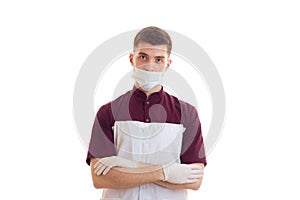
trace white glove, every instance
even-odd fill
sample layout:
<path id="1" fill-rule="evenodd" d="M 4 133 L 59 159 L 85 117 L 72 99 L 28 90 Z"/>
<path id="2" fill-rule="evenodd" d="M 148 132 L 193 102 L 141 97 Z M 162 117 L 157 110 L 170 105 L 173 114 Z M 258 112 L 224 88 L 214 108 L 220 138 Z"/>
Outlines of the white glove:
<path id="1" fill-rule="evenodd" d="M 189 165 L 185 164 L 173 163 L 174 164 L 165 165 L 163 166 L 164 176 L 165 176 L 164 181 L 169 181 L 167 182 L 178 184 L 189 183 L 193 183 L 198 181 L 203 175 L 203 170 L 201 166 L 195 165 Z"/>
<path id="2" fill-rule="evenodd" d="M 111 168 L 116 167 L 134 168 L 138 167 L 138 163 L 137 161 L 129 160 L 119 157 L 115 156 L 110 156 L 112 157 L 106 157 L 99 160 L 98 161 L 94 166 L 94 173 L 98 175 L 102 175 L 100 174 L 106 175 L 109 171 Z"/>

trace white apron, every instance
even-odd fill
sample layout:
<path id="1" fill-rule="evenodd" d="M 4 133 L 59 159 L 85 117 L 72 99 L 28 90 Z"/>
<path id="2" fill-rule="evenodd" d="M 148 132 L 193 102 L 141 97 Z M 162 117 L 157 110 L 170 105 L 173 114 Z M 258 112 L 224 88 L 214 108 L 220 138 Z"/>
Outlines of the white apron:
<path id="1" fill-rule="evenodd" d="M 182 124 L 160 123 L 147 123 L 136 121 L 116 121 L 114 125 L 114 143 L 116 148 L 117 156 L 128 159 L 151 164 L 165 164 L 173 162 L 177 162 L 180 163 L 180 157 L 183 133 L 185 129 Z M 127 189 L 104 189 L 102 195 L 102 200 L 187 200 L 187 190 L 172 190 L 150 183 Z"/>

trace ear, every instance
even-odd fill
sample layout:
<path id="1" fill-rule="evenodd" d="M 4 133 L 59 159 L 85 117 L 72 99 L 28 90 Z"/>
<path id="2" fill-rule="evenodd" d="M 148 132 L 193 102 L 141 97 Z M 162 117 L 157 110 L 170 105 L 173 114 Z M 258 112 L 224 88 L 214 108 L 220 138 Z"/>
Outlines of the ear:
<path id="1" fill-rule="evenodd" d="M 130 53 L 129 58 L 131 64 L 134 68 L 133 56 L 134 57 L 133 53 Z"/>
<path id="2" fill-rule="evenodd" d="M 170 60 L 169 58 L 167 64 L 166 68 L 168 69 L 172 62 L 171 58 Z"/>

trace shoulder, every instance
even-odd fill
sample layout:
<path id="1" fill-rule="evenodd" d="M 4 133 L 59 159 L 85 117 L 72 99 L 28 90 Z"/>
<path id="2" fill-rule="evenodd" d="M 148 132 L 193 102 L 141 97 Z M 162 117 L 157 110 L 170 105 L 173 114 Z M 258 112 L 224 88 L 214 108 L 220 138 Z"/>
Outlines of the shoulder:
<path id="1" fill-rule="evenodd" d="M 194 106 L 189 103 L 182 100 L 179 100 L 179 104 L 182 112 L 184 113 L 197 114 L 197 110 Z"/>
<path id="2" fill-rule="evenodd" d="M 164 103 L 167 108 L 170 108 L 167 110 L 172 110 L 172 114 L 177 113 L 179 118 L 180 122 L 186 125 L 190 123 L 199 117 L 198 116 L 197 110 L 194 106 L 187 102 L 179 99 L 179 98 L 170 94 L 166 92 L 164 92 Z"/>
<path id="3" fill-rule="evenodd" d="M 197 110 L 194 106 L 189 103 L 185 102 L 186 101 L 179 100 L 180 109 L 181 115 L 181 121 L 185 124 L 189 124 L 195 121 L 195 120 L 199 120 L 199 118 Z"/>
<path id="4" fill-rule="evenodd" d="M 170 103 L 176 104 L 180 109 L 182 114 L 187 114 L 187 113 L 195 115 L 196 113 L 197 115 L 197 110 L 194 106 L 189 103 L 179 99 L 179 98 L 170 94 L 166 92 L 164 92 L 164 99 Z"/>
<path id="5" fill-rule="evenodd" d="M 164 100 L 166 104 L 175 105 L 179 106 L 180 105 L 180 101 L 177 97 L 172 95 L 165 91 L 163 91 L 162 96 L 163 96 L 163 100 Z"/>
<path id="6" fill-rule="evenodd" d="M 131 95 L 131 91 L 129 91 L 122 95 L 121 95 L 115 99 L 103 105 L 98 109 L 97 113 L 97 117 L 100 118 L 108 115 L 112 117 L 113 113 L 113 110 L 116 108 L 120 108 L 121 103 L 122 104 L 129 99 Z"/>

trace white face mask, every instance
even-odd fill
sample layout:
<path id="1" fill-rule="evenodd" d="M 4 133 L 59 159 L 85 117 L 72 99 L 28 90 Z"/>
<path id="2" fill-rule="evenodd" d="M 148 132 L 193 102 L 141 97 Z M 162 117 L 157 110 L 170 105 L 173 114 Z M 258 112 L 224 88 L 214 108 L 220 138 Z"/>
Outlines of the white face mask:
<path id="1" fill-rule="evenodd" d="M 163 80 L 163 76 L 164 70 L 161 72 L 155 72 L 143 70 L 136 67 L 134 67 L 132 77 L 139 85 L 142 89 L 147 91 L 150 90 L 157 85 L 162 84 Z"/>

